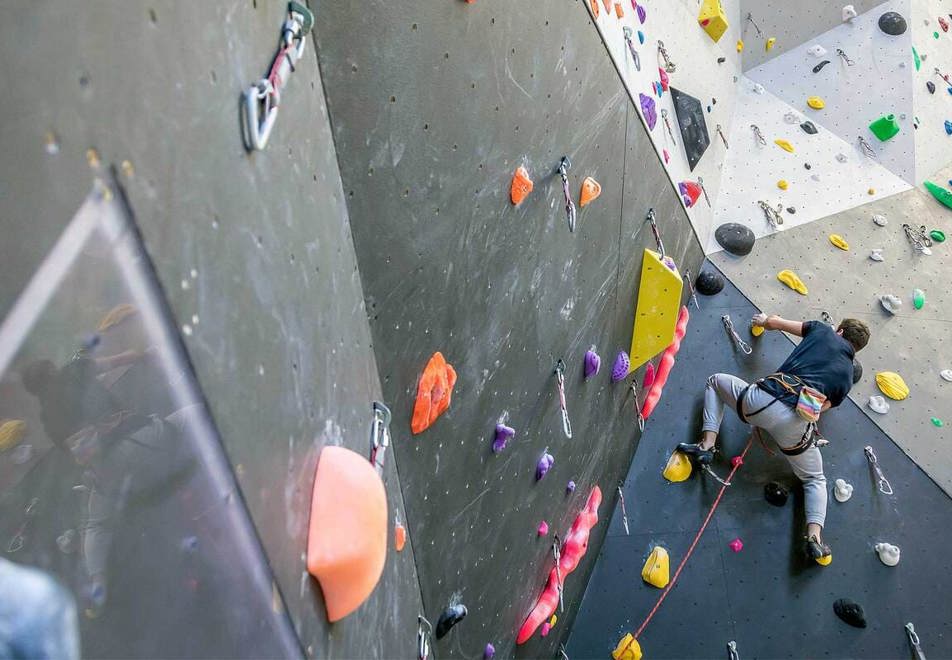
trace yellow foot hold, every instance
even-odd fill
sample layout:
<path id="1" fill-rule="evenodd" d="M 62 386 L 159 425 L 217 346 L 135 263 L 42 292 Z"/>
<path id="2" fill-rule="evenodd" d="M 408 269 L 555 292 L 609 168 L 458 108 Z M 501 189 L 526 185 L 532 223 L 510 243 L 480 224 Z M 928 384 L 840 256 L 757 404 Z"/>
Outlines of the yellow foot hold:
<path id="1" fill-rule="evenodd" d="M 774 144 L 776 144 L 787 152 L 792 153 L 795 151 L 793 145 L 788 141 L 784 139 L 776 139 Z"/>
<path id="2" fill-rule="evenodd" d="M 812 96 L 807 99 L 807 103 L 809 107 L 817 110 L 825 108 L 825 101 L 821 97 L 817 96 Z"/>
<path id="3" fill-rule="evenodd" d="M 760 326 L 751 325 L 750 332 L 753 337 L 757 337 L 761 336 L 764 332 L 764 327 Z"/>
<path id="4" fill-rule="evenodd" d="M 876 382 L 878 387 L 885 395 L 894 400 L 902 400 L 909 396 L 910 389 L 899 374 L 894 372 L 879 372 L 876 376 Z"/>
<path id="5" fill-rule="evenodd" d="M 789 186 L 789 184 L 786 180 L 782 179 L 777 182 L 777 187 L 782 190 L 787 190 Z"/>
<path id="6" fill-rule="evenodd" d="M 774 47 L 776 42 L 776 38 L 775 37 L 771 37 L 766 40 L 765 45 L 765 50 L 766 52 L 770 52 L 773 48 Z"/>
<path id="7" fill-rule="evenodd" d="M 619 642 L 612 653 L 613 660 L 642 660 L 642 651 L 639 642 L 635 640 L 631 633 L 627 633 Z"/>
<path id="8" fill-rule="evenodd" d="M 663 472 L 663 477 L 670 482 L 682 482 L 686 480 L 690 477 L 692 470 L 691 462 L 685 454 L 679 451 L 675 451 L 671 455 Z"/>
<path id="9" fill-rule="evenodd" d="M 832 234 L 828 237 L 831 244 L 840 249 L 845 251 L 849 250 L 849 245 L 840 235 L 836 234 Z"/>
<path id="10" fill-rule="evenodd" d="M 819 565 L 826 566 L 830 565 L 832 561 L 832 555 L 828 555 L 826 556 L 815 558 L 815 560 Z"/>
<path id="11" fill-rule="evenodd" d="M 660 546 L 655 546 L 649 555 L 643 567 L 642 574 L 643 580 L 649 584 L 658 588 L 664 588 L 668 584 L 670 579 L 669 568 L 669 556 L 666 550 Z"/>
<path id="12" fill-rule="evenodd" d="M 803 295 L 808 295 L 808 289 L 801 279 L 791 270 L 782 270 L 777 275 L 777 279 L 792 289 Z"/>

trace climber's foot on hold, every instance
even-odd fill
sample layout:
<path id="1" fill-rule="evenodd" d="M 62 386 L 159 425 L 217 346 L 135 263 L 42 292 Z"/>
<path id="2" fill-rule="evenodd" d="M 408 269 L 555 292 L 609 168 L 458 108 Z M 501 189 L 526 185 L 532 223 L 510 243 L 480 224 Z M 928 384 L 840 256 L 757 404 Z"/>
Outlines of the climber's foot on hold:
<path id="1" fill-rule="evenodd" d="M 816 535 L 811 535 L 807 540 L 807 549 L 810 556 L 819 564 L 825 566 L 829 565 L 832 560 L 832 552 L 830 547 L 819 539 Z"/>
<path id="2" fill-rule="evenodd" d="M 701 465 L 709 465 L 713 462 L 716 449 L 712 446 L 709 448 L 704 448 L 703 443 L 679 443 L 677 450 L 694 459 Z"/>

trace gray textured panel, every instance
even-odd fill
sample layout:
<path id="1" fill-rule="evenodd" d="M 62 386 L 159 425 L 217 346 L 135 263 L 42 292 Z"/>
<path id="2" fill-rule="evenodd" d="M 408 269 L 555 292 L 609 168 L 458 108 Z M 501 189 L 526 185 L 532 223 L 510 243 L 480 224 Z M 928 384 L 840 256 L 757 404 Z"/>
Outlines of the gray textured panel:
<path id="1" fill-rule="evenodd" d="M 825 0 L 800 0 L 793 2 L 786 0 L 741 0 L 741 20 L 745 24 L 748 13 L 753 14 L 753 19 L 764 33 L 764 38 L 759 38 L 754 28 L 748 24 L 743 36 L 746 45 L 743 55 L 743 70 L 747 71 L 825 32 L 842 23 L 842 9 L 845 4 L 852 4 L 859 14 L 883 4 L 877 0 L 855 0 L 850 3 Z M 767 37 L 777 37 L 776 44 L 770 52 L 766 51 L 764 42 Z M 835 55 L 831 52 L 827 59 L 834 59 Z"/>
<path id="2" fill-rule="evenodd" d="M 319 448 L 328 442 L 366 451 L 371 400 L 380 394 L 346 212 L 312 43 L 285 90 L 277 123 L 266 151 L 247 156 L 241 143 L 238 108 L 242 90 L 266 73 L 274 57 L 287 4 L 282 1 L 184 4 L 168 0 L 152 3 L 99 2 L 71 12 L 51 3 L 5 4 L 0 25 L 8 91 L 2 103 L 5 145 L 21 159 L 4 158 L 4 213 L 6 233 L 25 237 L 22 254 L 2 279 L 16 283 L 29 276 L 29 265 L 54 236 L 69 199 L 74 206 L 89 184 L 84 150 L 96 146 L 104 163 L 128 160 L 133 167 L 122 177 L 138 216 L 147 247 L 186 339 L 186 344 L 305 651 L 322 656 L 412 655 L 419 598 L 411 549 L 390 556 L 382 581 L 370 601 L 340 624 L 328 628 L 318 585 L 304 574 L 305 535 L 314 467 Z M 394 465 L 386 470 L 392 509 L 402 510 Z M 59 135 L 60 154 L 45 156 L 43 137 L 47 129 Z"/>
<path id="3" fill-rule="evenodd" d="M 952 242 L 934 245 L 931 257 L 914 253 L 900 226 L 906 222 L 947 231 L 950 212 L 922 190 L 913 190 L 757 241 L 754 251 L 743 260 L 719 253 L 713 259 L 760 309 L 789 318 L 813 318 L 826 309 L 838 320 L 845 317 L 859 318 L 869 324 L 873 335 L 868 346 L 856 356 L 864 366 L 863 380 L 852 389 L 850 396 L 914 460 L 948 492 L 952 492 L 952 467 L 946 459 L 951 425 L 948 411 L 952 410 L 952 384 L 939 378 L 939 370 L 952 367 L 947 348 L 952 297 L 945 282 L 952 263 Z M 880 394 L 874 380 L 878 371 L 898 371 L 912 390 L 908 400 L 891 403 L 891 410 L 885 417 L 874 413 L 865 405 L 870 395 Z M 778 282 L 774 274 L 785 267 L 795 270 L 811 291 L 803 297 Z M 880 307 L 877 296 L 890 292 L 903 299 L 903 310 L 893 318 Z M 840 233 L 851 245 L 848 253 L 836 249 L 827 241 L 830 233 Z M 922 311 L 912 308 L 912 290 L 917 287 L 925 291 L 926 303 Z M 885 215 L 890 223 L 882 229 L 871 220 L 874 212 Z M 873 248 L 884 248 L 882 264 L 867 259 Z M 935 416 L 947 423 L 939 429 L 929 421 Z"/>
<path id="4" fill-rule="evenodd" d="M 501 655 L 512 655 L 514 638 L 551 568 L 550 539 L 536 539 L 536 527 L 545 518 L 554 532 L 564 534 L 594 483 L 601 486 L 605 499 L 590 547 L 597 548 L 606 528 L 604 518 L 637 439 L 632 403 L 623 384 L 611 387 L 607 376 L 616 351 L 629 347 L 642 245 L 654 245 L 643 215 L 655 203 L 674 255 L 700 260 L 700 249 L 583 6 L 539 2 L 531 12 L 509 12 L 485 3 L 375 3 L 372 19 L 365 6 L 343 3 L 323 7 L 317 19 L 321 61 L 385 395 L 393 405 L 396 448 L 428 616 L 433 620 L 456 597 L 469 607 L 469 616 L 435 647 L 439 656 L 477 656 L 490 641 Z M 419 375 L 434 350 L 441 350 L 460 375 L 449 411 L 421 436 L 410 436 L 409 421 Z M 603 185 L 603 195 L 580 213 L 576 234 L 567 232 L 556 166 L 563 153 L 572 157 L 571 190 L 577 196 L 582 177 L 592 175 Z M 554 655 L 560 629 L 564 635 L 594 558 L 593 551 L 566 582 L 566 609 L 553 636 L 532 641 L 518 652 L 535 657 Z M 553 366 L 559 356 L 567 360 L 567 402 L 575 439 L 562 437 Z M 525 161 L 535 180 L 535 190 L 519 208 L 510 207 L 508 193 L 513 169 Z M 504 454 L 490 454 L 493 425 L 504 416 L 518 433 Z M 605 366 L 596 381 L 581 382 L 582 356 L 591 343 L 598 346 Z M 547 445 L 556 465 L 543 482 L 534 482 L 535 463 Z M 573 496 L 564 494 L 569 478 L 579 485 Z"/>

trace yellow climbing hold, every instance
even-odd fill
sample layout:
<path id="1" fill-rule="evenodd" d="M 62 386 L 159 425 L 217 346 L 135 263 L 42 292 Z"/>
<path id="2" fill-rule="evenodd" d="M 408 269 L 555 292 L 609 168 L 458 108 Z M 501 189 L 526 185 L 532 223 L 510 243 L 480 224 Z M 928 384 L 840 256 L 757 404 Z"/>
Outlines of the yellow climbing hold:
<path id="1" fill-rule="evenodd" d="M 771 51 L 774 46 L 776 42 L 776 38 L 775 37 L 771 37 L 766 40 L 765 45 L 765 51 L 767 52 Z"/>
<path id="2" fill-rule="evenodd" d="M 765 329 L 761 326 L 751 325 L 750 330 L 751 335 L 755 337 L 759 337 L 764 333 Z"/>
<path id="3" fill-rule="evenodd" d="M 645 248 L 643 255 L 642 269 L 630 352 L 630 371 L 633 371 L 664 350 L 672 341 L 680 309 L 683 280 L 680 273 L 666 264 L 659 253 Z"/>
<path id="4" fill-rule="evenodd" d="M 658 588 L 664 588 L 669 582 L 669 556 L 666 550 L 660 546 L 655 546 L 649 555 L 644 565 L 642 572 L 642 577 L 644 581 Z"/>
<path id="5" fill-rule="evenodd" d="M 670 482 L 682 482 L 690 477 L 692 470 L 691 462 L 685 454 L 679 451 L 674 451 L 670 457 L 666 466 L 663 472 L 663 477 Z"/>
<path id="6" fill-rule="evenodd" d="M 714 42 L 718 42 L 726 31 L 728 27 L 727 15 L 722 5 L 721 0 L 703 0 L 698 17 L 698 21 L 700 25 Z"/>
<path id="7" fill-rule="evenodd" d="M 738 40 L 736 44 L 736 50 L 738 53 L 742 53 L 744 49 L 744 44 L 743 40 L 739 39 Z"/>
<path id="8" fill-rule="evenodd" d="M 774 144 L 776 144 L 786 151 L 790 153 L 794 153 L 794 148 L 792 144 L 788 141 L 784 139 L 776 139 Z"/>
<path id="9" fill-rule="evenodd" d="M 824 556 L 815 559 L 816 563 L 823 566 L 827 566 L 831 564 L 832 560 L 832 554 Z"/>
<path id="10" fill-rule="evenodd" d="M 876 383 L 880 390 L 888 397 L 895 400 L 904 400 L 909 394 L 909 388 L 899 374 L 894 372 L 879 372 L 876 376 Z"/>
<path id="11" fill-rule="evenodd" d="M 792 289 L 803 295 L 807 295 L 808 289 L 801 279 L 791 270 L 786 269 L 781 271 L 777 275 L 777 279 Z"/>
<path id="12" fill-rule="evenodd" d="M 849 250 L 849 246 L 847 242 L 840 235 L 836 234 L 832 234 L 828 237 L 831 244 L 840 249 L 845 251 Z"/>
<path id="13" fill-rule="evenodd" d="M 817 110 L 825 108 L 825 102 L 821 97 L 817 96 L 812 96 L 807 99 L 807 103 L 809 107 Z"/>
<path id="14" fill-rule="evenodd" d="M 0 422 L 0 451 L 5 451 L 17 445 L 22 438 L 26 430 L 26 423 L 22 420 L 13 419 Z"/>
<path id="15" fill-rule="evenodd" d="M 627 633 L 618 643 L 612 654 L 613 660 L 642 660 L 642 651 L 639 642 L 635 639 L 631 633 Z"/>
<path id="16" fill-rule="evenodd" d="M 782 190 L 787 190 L 789 186 L 788 182 L 786 180 L 782 179 L 777 182 L 778 189 L 779 188 Z"/>
<path id="17" fill-rule="evenodd" d="M 876 194 L 876 190 L 873 188 L 869 188 L 867 192 L 868 192 L 868 195 L 872 196 Z"/>

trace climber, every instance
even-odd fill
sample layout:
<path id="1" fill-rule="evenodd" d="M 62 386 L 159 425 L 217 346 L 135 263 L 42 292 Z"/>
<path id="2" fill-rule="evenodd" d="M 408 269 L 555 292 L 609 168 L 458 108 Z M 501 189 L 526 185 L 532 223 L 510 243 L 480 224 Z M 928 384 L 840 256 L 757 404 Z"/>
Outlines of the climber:
<path id="1" fill-rule="evenodd" d="M 828 565 L 832 558 L 831 548 L 821 539 L 827 504 L 826 481 L 817 442 L 816 422 L 821 412 L 837 406 L 845 399 L 853 383 L 853 356 L 869 341 L 870 331 L 866 324 L 856 319 L 844 319 L 836 330 L 821 321 L 790 321 L 774 315 L 759 313 L 752 318 L 752 325 L 795 335 L 804 338 L 776 372 L 750 384 L 730 374 L 718 373 L 708 379 L 705 391 L 701 442 L 696 444 L 682 443 L 677 448 L 704 466 L 713 461 L 717 436 L 723 417 L 723 404 L 731 404 L 742 421 L 767 431 L 804 485 L 807 551 L 820 565 Z"/>

